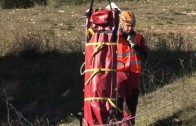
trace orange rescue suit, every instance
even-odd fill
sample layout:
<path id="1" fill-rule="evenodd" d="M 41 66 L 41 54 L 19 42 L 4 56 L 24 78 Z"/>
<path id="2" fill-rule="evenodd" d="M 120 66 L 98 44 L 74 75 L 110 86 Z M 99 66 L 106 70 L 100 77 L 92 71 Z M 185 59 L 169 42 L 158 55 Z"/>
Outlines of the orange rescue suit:
<path id="1" fill-rule="evenodd" d="M 135 73 L 141 73 L 141 63 L 142 59 L 140 55 L 137 53 L 135 49 L 131 47 L 128 41 L 128 40 L 125 39 L 122 35 L 121 33 L 119 36 L 119 37 L 117 53 L 117 70 L 120 71 L 130 71 L 130 70 Z M 135 37 L 136 44 L 140 46 L 141 36 L 142 38 L 141 34 L 137 33 L 136 32 Z"/>

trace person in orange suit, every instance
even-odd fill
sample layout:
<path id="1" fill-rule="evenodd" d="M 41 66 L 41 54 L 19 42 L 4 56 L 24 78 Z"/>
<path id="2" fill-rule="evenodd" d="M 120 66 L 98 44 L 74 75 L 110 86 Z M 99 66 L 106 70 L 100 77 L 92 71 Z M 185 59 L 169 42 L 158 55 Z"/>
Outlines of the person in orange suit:
<path id="1" fill-rule="evenodd" d="M 130 126 L 136 125 L 135 124 L 135 119 L 138 100 L 140 89 L 141 78 L 140 78 L 142 70 L 142 62 L 143 62 L 147 59 L 148 55 L 148 50 L 149 50 L 147 46 L 143 36 L 139 33 L 136 33 L 134 29 L 136 22 L 135 16 L 132 11 L 122 11 L 120 15 L 119 34 L 118 46 L 117 51 L 117 71 L 118 69 L 117 76 L 117 107 L 119 108 L 117 112 L 117 119 L 120 120 L 125 120 L 127 119 L 123 125 Z"/>

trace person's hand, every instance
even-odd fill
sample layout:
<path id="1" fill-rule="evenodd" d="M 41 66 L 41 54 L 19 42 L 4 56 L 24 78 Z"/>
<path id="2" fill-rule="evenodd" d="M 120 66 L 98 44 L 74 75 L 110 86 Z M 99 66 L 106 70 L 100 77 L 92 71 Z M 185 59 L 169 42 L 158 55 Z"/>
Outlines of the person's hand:
<path id="1" fill-rule="evenodd" d="M 136 46 L 135 40 L 134 42 L 132 38 L 131 40 L 131 36 L 128 36 L 127 39 L 132 48 L 134 48 L 135 44 Z"/>
<path id="2" fill-rule="evenodd" d="M 133 47 L 137 45 L 136 44 L 132 42 L 129 42 L 132 48 L 135 48 Z"/>

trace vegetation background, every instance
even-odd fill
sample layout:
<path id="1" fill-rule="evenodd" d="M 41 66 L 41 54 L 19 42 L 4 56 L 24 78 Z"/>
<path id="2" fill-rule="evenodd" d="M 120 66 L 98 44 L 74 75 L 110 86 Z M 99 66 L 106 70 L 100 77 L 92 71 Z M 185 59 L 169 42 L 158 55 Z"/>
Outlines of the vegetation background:
<path id="1" fill-rule="evenodd" d="M 89 0 L 0 0 L 0 92 L 0 125 L 5 126 L 9 125 L 12 126 L 41 125 L 46 126 L 53 125 L 64 126 L 70 126 L 79 125 L 79 121 L 76 117 L 76 113 L 83 107 L 83 76 L 80 75 L 80 68 L 85 59 L 83 54 L 85 38 L 85 19 L 77 20 L 84 15 L 89 6 Z M 143 34 L 150 48 L 150 54 L 148 60 L 144 65 L 144 69 L 142 75 L 143 81 L 136 120 L 137 126 L 192 126 L 196 125 L 196 98 L 196 22 L 196 13 L 195 0 L 113 0 L 122 10 L 131 10 L 135 13 L 137 20 L 136 30 Z M 104 7 L 108 5 L 108 1 L 96 2 L 94 7 Z"/>

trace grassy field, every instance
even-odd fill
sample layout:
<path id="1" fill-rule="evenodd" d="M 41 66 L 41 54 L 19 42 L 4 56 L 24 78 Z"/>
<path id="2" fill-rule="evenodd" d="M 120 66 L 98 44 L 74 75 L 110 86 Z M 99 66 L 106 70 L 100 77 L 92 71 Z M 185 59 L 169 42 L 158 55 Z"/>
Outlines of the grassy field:
<path id="1" fill-rule="evenodd" d="M 1 89 L 0 98 L 0 107 L 3 108 L 0 114 L 0 121 L 1 125 L 5 125 L 9 116 L 11 124 L 26 125 L 32 124 L 37 125 L 61 125 L 70 126 L 79 125 L 79 121 L 75 118 L 75 113 L 79 111 L 83 105 L 83 76 L 79 74 L 80 67 L 84 61 L 84 57 L 83 53 L 84 49 L 85 33 L 85 20 L 79 20 L 77 23 L 77 19 L 84 16 L 86 10 L 90 4 L 84 4 L 80 6 L 61 6 L 57 8 L 36 6 L 28 9 L 0 9 L 0 85 Z M 195 119 L 196 115 L 195 101 L 196 93 L 196 13 L 195 0 L 142 0 L 140 1 L 128 1 L 115 3 L 123 10 L 131 10 L 135 13 L 137 20 L 136 30 L 142 33 L 146 39 L 150 48 L 150 52 L 148 60 L 144 65 L 144 70 L 142 75 L 143 81 L 138 109 L 138 115 L 136 120 L 137 126 L 192 126 L 196 125 Z M 95 7 L 105 7 L 108 3 L 99 3 L 95 2 Z"/>

